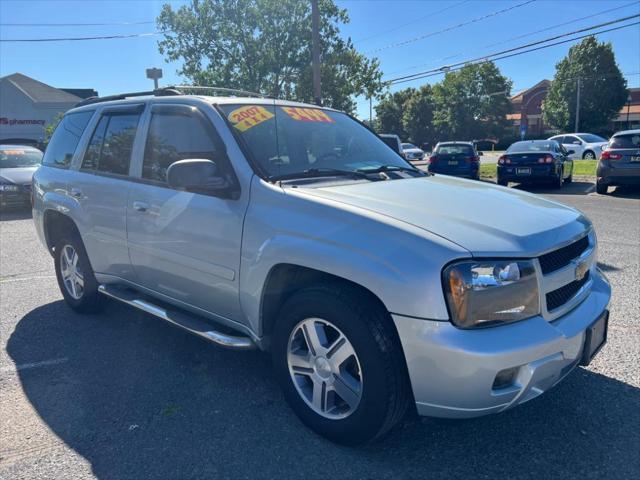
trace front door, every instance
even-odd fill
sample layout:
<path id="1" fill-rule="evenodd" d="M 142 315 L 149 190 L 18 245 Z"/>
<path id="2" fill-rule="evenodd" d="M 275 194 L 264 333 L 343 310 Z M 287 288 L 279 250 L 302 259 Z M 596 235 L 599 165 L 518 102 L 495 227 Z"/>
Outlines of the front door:
<path id="1" fill-rule="evenodd" d="M 138 284 L 188 305 L 236 321 L 241 319 L 238 288 L 242 226 L 248 196 L 244 195 L 238 201 L 176 190 L 169 187 L 166 180 L 166 171 L 173 162 L 185 159 L 213 159 L 222 171 L 229 175 L 234 175 L 223 144 L 209 119 L 194 106 L 173 104 L 159 104 L 152 106 L 143 157 L 141 180 L 130 187 L 127 211 L 127 229 L 129 253 Z"/>

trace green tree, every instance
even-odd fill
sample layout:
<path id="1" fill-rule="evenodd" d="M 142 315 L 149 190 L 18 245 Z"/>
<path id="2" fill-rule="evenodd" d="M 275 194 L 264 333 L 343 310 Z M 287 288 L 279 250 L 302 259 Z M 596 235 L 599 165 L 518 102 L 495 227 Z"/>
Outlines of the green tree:
<path id="1" fill-rule="evenodd" d="M 545 123 L 565 131 L 572 131 L 575 125 L 578 79 L 580 79 L 580 121 L 579 130 L 601 132 L 624 105 L 628 94 L 626 82 L 618 66 L 610 43 L 598 43 L 595 37 L 587 37 L 580 43 L 571 47 L 567 56 L 556 65 L 556 72 L 543 106 L 543 116 Z"/>
<path id="2" fill-rule="evenodd" d="M 379 103 L 374 107 L 376 112 L 375 128 L 378 133 L 386 133 L 397 134 L 404 141 L 407 137 L 407 133 L 404 128 L 403 117 L 407 101 L 417 92 L 412 87 L 392 93 L 388 93 L 382 97 Z"/>
<path id="3" fill-rule="evenodd" d="M 47 146 L 56 128 L 62 119 L 65 113 L 58 113 L 52 120 L 52 121 L 44 126 L 44 137 L 43 144 L 45 148 Z"/>
<path id="4" fill-rule="evenodd" d="M 441 140 L 455 139 L 468 140 L 487 138 L 499 138 L 504 135 L 509 127 L 509 123 L 505 116 L 511 111 L 509 96 L 511 85 L 511 81 L 503 75 L 493 62 L 483 62 L 483 63 L 467 65 L 458 71 L 447 73 L 443 81 L 433 86 L 433 93 L 435 106 L 434 119 L 434 127 L 436 132 Z"/>
<path id="5" fill-rule="evenodd" d="M 435 104 L 431 85 L 425 85 L 416 91 L 406 100 L 402 117 L 403 128 L 406 133 L 409 140 L 418 146 L 424 143 L 428 143 L 433 144 L 436 137 L 433 122 Z"/>
<path id="6" fill-rule="evenodd" d="M 276 96 L 309 102 L 313 100 L 311 65 L 311 2 L 291 0 L 191 0 L 190 4 L 175 9 L 169 4 L 165 4 L 157 20 L 159 29 L 165 31 L 163 40 L 159 41 L 159 49 L 168 61 L 182 61 L 182 67 L 178 72 L 196 85 L 228 87 L 261 92 Z M 355 109 L 354 96 L 366 94 L 377 95 L 383 88 L 378 59 L 369 59 L 356 51 L 350 39 L 340 38 L 339 25 L 350 22 L 346 10 L 340 8 L 331 0 L 319 0 L 323 104 L 348 111 Z"/>

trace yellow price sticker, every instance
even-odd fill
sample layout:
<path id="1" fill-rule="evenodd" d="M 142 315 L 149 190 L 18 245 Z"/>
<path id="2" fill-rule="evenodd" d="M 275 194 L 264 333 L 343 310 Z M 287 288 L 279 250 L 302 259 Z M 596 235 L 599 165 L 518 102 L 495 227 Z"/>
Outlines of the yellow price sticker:
<path id="1" fill-rule="evenodd" d="M 325 111 L 319 109 L 294 107 L 282 107 L 282 109 L 288 116 L 294 120 L 308 122 L 335 123 L 335 120 L 328 115 Z"/>
<path id="2" fill-rule="evenodd" d="M 234 110 L 228 114 L 228 118 L 232 123 L 234 127 L 243 132 L 274 117 L 274 114 L 262 106 L 256 105 L 247 105 Z"/>

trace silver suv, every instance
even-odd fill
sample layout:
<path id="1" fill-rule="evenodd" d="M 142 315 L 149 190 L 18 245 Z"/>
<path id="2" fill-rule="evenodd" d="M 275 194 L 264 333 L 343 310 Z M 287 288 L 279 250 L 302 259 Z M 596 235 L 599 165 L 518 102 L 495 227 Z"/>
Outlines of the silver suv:
<path id="1" fill-rule="evenodd" d="M 274 369 L 289 404 L 307 426 L 336 442 L 352 444 L 377 439 L 400 421 L 409 406 L 422 415 L 463 418 L 503 411 L 532 399 L 551 388 L 579 364 L 586 365 L 606 341 L 610 286 L 596 265 L 596 235 L 589 220 L 578 211 L 534 195 L 484 183 L 418 171 L 361 123 L 338 111 L 292 102 L 249 97 L 187 95 L 166 88 L 144 96 L 134 94 L 90 100 L 67 113 L 55 132 L 34 179 L 34 221 L 41 240 L 54 258 L 59 287 L 69 307 L 80 312 L 96 312 L 110 296 L 217 344 L 238 349 L 259 348 L 272 354 Z"/>

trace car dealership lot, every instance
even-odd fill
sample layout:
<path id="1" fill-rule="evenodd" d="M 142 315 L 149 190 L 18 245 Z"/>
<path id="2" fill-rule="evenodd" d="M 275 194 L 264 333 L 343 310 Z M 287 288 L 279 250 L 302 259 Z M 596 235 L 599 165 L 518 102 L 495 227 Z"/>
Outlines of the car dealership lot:
<path id="1" fill-rule="evenodd" d="M 555 193 L 540 187 L 532 191 L 581 209 L 594 221 L 599 238 L 599 261 L 614 286 L 608 344 L 588 369 L 580 368 L 547 394 L 504 414 L 463 421 L 410 418 L 381 442 L 361 448 L 338 447 L 308 431 L 288 408 L 274 380 L 268 355 L 256 352 L 236 352 L 219 349 L 151 317 L 114 302 L 99 316 L 78 316 L 63 304 L 53 273 L 52 260 L 37 241 L 29 214 L 17 212 L 2 215 L 0 234 L 0 478 L 178 478 L 203 477 L 232 478 L 351 478 L 482 477 L 538 478 L 550 475 L 567 478 L 631 478 L 640 475 L 640 414 L 640 303 L 640 196 L 637 191 L 618 190 L 606 197 L 592 193 L 592 184 L 576 182 Z M 480 211 L 489 221 L 492 213 Z"/>

